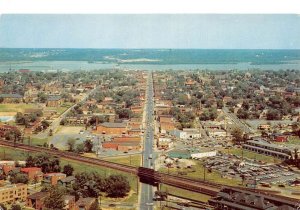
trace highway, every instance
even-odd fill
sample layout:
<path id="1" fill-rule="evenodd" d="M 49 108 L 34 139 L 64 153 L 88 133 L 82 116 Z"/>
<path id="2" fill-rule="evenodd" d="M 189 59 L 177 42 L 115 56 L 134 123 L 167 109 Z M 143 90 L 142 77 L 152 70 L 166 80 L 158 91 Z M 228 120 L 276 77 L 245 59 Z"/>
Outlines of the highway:
<path id="1" fill-rule="evenodd" d="M 151 71 L 148 75 L 147 87 L 146 100 L 145 109 L 146 107 L 146 114 L 145 127 L 146 129 L 144 135 L 144 141 L 143 154 L 142 159 L 143 167 L 148 168 L 154 168 L 153 151 L 153 141 L 154 137 L 153 120 L 154 107 L 153 98 L 153 80 Z M 151 185 L 149 185 L 142 183 L 141 186 L 140 205 L 140 209 L 143 210 L 152 210 L 153 208 L 153 189 Z"/>

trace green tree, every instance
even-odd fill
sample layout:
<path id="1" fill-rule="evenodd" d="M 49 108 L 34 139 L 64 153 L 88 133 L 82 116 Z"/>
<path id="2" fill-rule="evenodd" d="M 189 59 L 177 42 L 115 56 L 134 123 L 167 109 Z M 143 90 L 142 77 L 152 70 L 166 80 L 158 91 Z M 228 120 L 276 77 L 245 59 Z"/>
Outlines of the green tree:
<path id="1" fill-rule="evenodd" d="M 106 192 L 110 197 L 123 197 L 130 191 L 130 187 L 129 182 L 125 176 L 121 175 L 112 175 L 108 177 L 106 183 L 107 181 L 107 185 Z"/>
<path id="2" fill-rule="evenodd" d="M 239 127 L 238 129 L 237 127 L 233 129 L 231 133 L 232 137 L 233 135 L 233 140 L 235 144 L 238 144 L 242 142 L 243 140 L 243 132 Z"/>
<path id="3" fill-rule="evenodd" d="M 68 176 L 72 176 L 73 174 L 74 169 L 72 165 L 68 164 L 66 165 L 65 165 L 63 169 L 63 173 L 64 173 Z"/>
<path id="4" fill-rule="evenodd" d="M 47 209 L 52 210 L 60 210 L 64 208 L 65 206 L 64 195 L 65 197 L 66 191 L 64 188 L 57 186 L 55 186 L 51 188 L 50 187 L 49 194 L 45 199 L 44 204 Z"/>
<path id="5" fill-rule="evenodd" d="M 87 152 L 91 152 L 93 147 L 93 144 L 91 140 L 85 140 L 84 143 L 85 151 Z"/>
<path id="6" fill-rule="evenodd" d="M 14 184 L 18 183 L 22 183 L 27 184 L 29 180 L 28 179 L 27 175 L 21 173 L 15 172 L 10 172 L 10 177 L 9 181 Z"/>
<path id="7" fill-rule="evenodd" d="M 74 151 L 75 147 L 75 139 L 68 139 L 67 144 L 69 152 L 70 151 Z"/>
<path id="8" fill-rule="evenodd" d="M 77 144 L 76 148 L 76 152 L 79 153 L 83 153 L 85 151 L 85 147 L 83 143 L 79 143 L 81 144 Z"/>

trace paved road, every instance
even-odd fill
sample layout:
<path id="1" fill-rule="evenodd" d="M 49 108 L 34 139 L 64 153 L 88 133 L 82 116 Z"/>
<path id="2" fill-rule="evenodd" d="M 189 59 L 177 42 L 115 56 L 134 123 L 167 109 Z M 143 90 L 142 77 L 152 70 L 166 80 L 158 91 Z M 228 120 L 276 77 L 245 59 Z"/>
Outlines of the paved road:
<path id="1" fill-rule="evenodd" d="M 152 73 L 149 73 L 148 78 L 147 87 L 148 85 L 146 97 L 146 121 L 145 119 L 146 126 L 144 143 L 143 160 L 143 167 L 152 168 L 154 168 L 153 163 L 154 165 L 153 154 L 153 139 L 154 139 L 153 120 L 154 107 L 153 100 L 153 86 Z M 153 189 L 151 185 L 143 184 L 143 182 L 141 186 L 140 209 L 143 210 L 152 210 L 153 208 Z"/>
<path id="2" fill-rule="evenodd" d="M 69 108 L 64 112 L 57 118 L 54 120 L 53 121 L 49 127 L 44 131 L 35 135 L 35 137 L 43 139 L 43 138 L 47 138 L 50 130 L 51 128 L 54 134 L 55 132 L 59 126 L 62 119 L 67 116 L 68 113 L 77 105 L 81 103 L 86 101 L 90 95 L 94 93 L 97 89 L 97 87 L 96 87 L 85 95 L 80 101 Z"/>
<path id="3" fill-rule="evenodd" d="M 235 114 L 231 113 L 227 107 L 223 107 L 223 109 L 222 109 L 225 115 L 226 115 L 239 127 L 246 133 L 253 133 L 254 131 L 254 130 L 238 118 Z"/>

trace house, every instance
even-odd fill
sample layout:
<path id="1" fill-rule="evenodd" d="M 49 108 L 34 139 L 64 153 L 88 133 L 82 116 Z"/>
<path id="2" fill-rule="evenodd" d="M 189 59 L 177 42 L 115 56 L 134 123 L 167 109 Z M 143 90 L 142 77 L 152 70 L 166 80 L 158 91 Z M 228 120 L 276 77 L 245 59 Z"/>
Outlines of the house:
<path id="1" fill-rule="evenodd" d="M 52 185 L 56 185 L 59 179 L 60 180 L 66 178 L 66 174 L 62 173 L 46 173 L 48 174 L 44 174 L 44 176 L 43 183 L 47 183 Z"/>
<path id="2" fill-rule="evenodd" d="M 58 180 L 57 183 L 59 185 L 63 186 L 67 188 L 71 187 L 75 182 L 76 179 L 75 176 L 69 176 Z"/>
<path id="3" fill-rule="evenodd" d="M 127 130 L 127 124 L 125 123 L 110 123 L 106 122 L 97 126 L 97 133 L 113 135 L 119 135 L 126 134 Z"/>
<path id="4" fill-rule="evenodd" d="M 37 210 L 43 210 L 44 206 L 44 201 L 49 194 L 48 192 L 38 192 L 34 193 L 28 196 L 26 204 L 27 207 L 33 208 Z"/>
<path id="5" fill-rule="evenodd" d="M 17 184 L 11 184 L 0 187 L 0 203 L 4 204 L 5 203 L 11 203 L 17 201 L 22 202 L 26 201 L 27 195 L 27 185 L 25 184 L 19 183 Z"/>
<path id="6" fill-rule="evenodd" d="M 2 172 L 2 174 L 6 175 L 10 174 L 8 173 L 13 170 L 14 168 L 15 170 L 15 166 L 14 162 L 13 164 L 4 163 L 6 164 L 0 164 L 0 175 Z"/>
<path id="7" fill-rule="evenodd" d="M 211 137 L 219 139 L 219 138 L 223 138 L 227 136 L 227 132 L 224 130 L 219 128 L 217 129 L 206 129 L 207 134 Z"/>
<path id="8" fill-rule="evenodd" d="M 93 198 L 89 197 L 83 198 L 81 197 L 76 203 L 76 210 L 94 210 L 93 206 L 97 205 L 97 201 L 96 198 Z"/>
<path id="9" fill-rule="evenodd" d="M 34 167 L 29 167 L 27 168 L 22 168 L 21 167 L 20 172 L 25 173 L 28 177 L 29 181 L 35 181 L 39 182 L 42 181 L 43 177 L 43 173 L 41 169 L 42 168 Z"/>
<path id="10" fill-rule="evenodd" d="M 47 101 L 46 106 L 51 107 L 56 107 L 60 106 L 63 102 L 63 98 L 62 100 L 61 96 L 57 95 L 58 96 L 54 95 L 52 95 L 48 97 Z"/>
<path id="11" fill-rule="evenodd" d="M 23 96 L 22 96 L 19 94 L 0 94 L 0 98 L 3 98 L 3 102 L 1 103 L 19 103 L 23 101 Z"/>

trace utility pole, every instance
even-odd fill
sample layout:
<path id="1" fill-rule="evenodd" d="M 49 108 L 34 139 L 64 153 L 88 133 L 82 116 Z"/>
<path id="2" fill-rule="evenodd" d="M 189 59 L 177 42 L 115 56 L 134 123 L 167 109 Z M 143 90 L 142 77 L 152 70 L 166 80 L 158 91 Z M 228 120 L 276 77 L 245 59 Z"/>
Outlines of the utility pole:
<path id="1" fill-rule="evenodd" d="M 206 171 L 205 164 L 203 164 L 204 174 L 203 178 L 204 180 L 205 182 L 206 180 Z"/>

